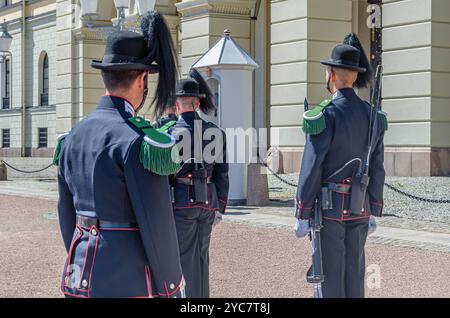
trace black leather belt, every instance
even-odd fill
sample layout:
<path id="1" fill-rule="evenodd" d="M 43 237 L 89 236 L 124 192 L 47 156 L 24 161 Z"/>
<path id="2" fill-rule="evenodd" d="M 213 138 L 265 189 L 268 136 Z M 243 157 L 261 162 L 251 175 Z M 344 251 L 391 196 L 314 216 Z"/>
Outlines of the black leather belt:
<path id="1" fill-rule="evenodd" d="M 78 225 L 85 228 L 90 228 L 93 226 L 95 226 L 100 229 L 117 228 L 117 229 L 128 228 L 138 228 L 138 224 L 134 222 L 127 223 L 115 222 L 101 220 L 97 218 L 87 217 L 79 215 L 77 215 L 76 220 Z"/>
<path id="2" fill-rule="evenodd" d="M 175 178 L 175 182 L 178 184 L 180 184 L 192 186 L 193 184 L 193 179 L 191 178 Z M 211 177 L 208 177 L 207 180 L 207 184 L 211 184 L 212 182 L 212 181 Z"/>

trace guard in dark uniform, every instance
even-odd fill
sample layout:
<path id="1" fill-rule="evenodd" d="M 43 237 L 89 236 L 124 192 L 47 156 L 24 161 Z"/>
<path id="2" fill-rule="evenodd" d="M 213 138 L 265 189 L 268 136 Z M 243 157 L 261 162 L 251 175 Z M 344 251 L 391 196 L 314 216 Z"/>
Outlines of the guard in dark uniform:
<path id="1" fill-rule="evenodd" d="M 182 169 L 170 179 L 173 190 L 173 206 L 180 251 L 182 268 L 186 281 L 186 296 L 190 298 L 209 298 L 209 249 L 211 234 L 214 225 L 220 221 L 227 205 L 229 188 L 228 167 L 226 160 L 226 140 L 225 133 L 212 123 L 201 120 L 197 112 L 200 108 L 205 115 L 215 110 L 214 98 L 207 85 L 198 72 L 192 70 L 190 74 L 192 78 L 181 81 L 177 88 L 177 112 L 180 116 L 179 120 L 170 127 L 169 131 L 179 142 L 180 154 L 183 160 Z M 180 147 L 186 137 L 190 139 L 188 149 Z M 214 151 L 207 153 L 206 148 L 213 143 Z M 210 139 L 205 137 L 209 130 L 215 137 Z"/>
<path id="2" fill-rule="evenodd" d="M 324 101 L 318 106 L 304 113 L 304 130 L 307 136 L 296 198 L 297 236 L 306 236 L 309 232 L 309 219 L 317 198 L 323 210 L 323 227 L 321 233 L 322 261 L 325 280 L 322 286 L 324 297 L 334 298 L 347 297 L 364 297 L 365 260 L 364 249 L 368 232 L 369 217 L 374 216 L 381 217 L 383 208 L 383 187 L 385 176 L 383 163 L 384 149 L 383 140 L 387 119 L 384 113 L 372 111 L 372 106 L 358 97 L 352 87 L 367 85 L 370 77 L 370 66 L 362 48 L 358 49 L 350 45 L 342 44 L 333 48 L 331 60 L 321 62 L 327 66 L 327 88 L 333 96 L 331 100 Z M 371 130 L 370 120 L 372 112 L 374 118 L 378 116 L 378 133 L 374 138 L 375 144 L 370 161 L 370 178 L 362 210 L 353 212 L 350 208 L 355 173 L 364 165 L 368 149 L 368 137 Z M 327 195 L 328 206 L 322 203 Z"/>
<path id="3" fill-rule="evenodd" d="M 64 268 L 61 289 L 66 296 L 83 298 L 96 297 L 183 297 L 185 283 L 182 273 L 175 225 L 173 217 L 168 176 L 179 170 L 180 166 L 171 160 L 169 153 L 176 142 L 171 136 L 158 132 L 147 121 L 135 115 L 147 99 L 147 74 L 160 72 L 155 110 L 160 113 L 175 92 L 176 70 L 172 44 L 169 31 L 163 18 L 157 11 L 150 11 L 142 18 L 142 30 L 144 35 L 129 31 L 118 31 L 108 37 L 105 54 L 102 61 L 92 61 L 92 67 L 100 69 L 107 89 L 107 94 L 101 98 L 95 111 L 84 119 L 65 138 L 60 138 L 55 159 L 59 166 L 58 172 L 59 198 L 58 208 L 60 228 L 68 255 Z"/>
<path id="4" fill-rule="evenodd" d="M 176 106 L 167 106 L 164 112 L 164 115 L 158 119 L 157 120 L 154 125 L 155 128 L 161 128 L 170 123 L 174 121 L 176 122 L 178 120 L 178 116 L 176 114 Z"/>

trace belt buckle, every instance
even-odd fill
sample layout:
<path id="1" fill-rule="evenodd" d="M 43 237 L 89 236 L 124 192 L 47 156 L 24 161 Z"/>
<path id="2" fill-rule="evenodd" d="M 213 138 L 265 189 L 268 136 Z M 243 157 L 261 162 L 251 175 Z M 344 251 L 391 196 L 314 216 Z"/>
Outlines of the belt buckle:
<path id="1" fill-rule="evenodd" d="M 79 215 L 78 217 L 77 215 L 77 223 L 81 223 L 81 226 L 83 226 L 90 229 L 92 226 L 96 226 L 98 229 L 99 227 L 100 222 L 98 218 L 95 218 L 87 217 Z"/>

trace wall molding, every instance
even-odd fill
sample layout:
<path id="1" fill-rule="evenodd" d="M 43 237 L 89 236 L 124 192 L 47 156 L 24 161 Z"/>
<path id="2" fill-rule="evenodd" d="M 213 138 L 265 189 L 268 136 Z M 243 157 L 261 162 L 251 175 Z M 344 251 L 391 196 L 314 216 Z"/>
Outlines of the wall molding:
<path id="1" fill-rule="evenodd" d="M 192 0 L 194 1 L 183 2 L 175 4 L 179 13 L 183 16 L 183 18 L 201 15 L 206 14 L 212 14 L 235 15 L 249 17 L 254 9 L 257 1 L 255 0 Z"/>

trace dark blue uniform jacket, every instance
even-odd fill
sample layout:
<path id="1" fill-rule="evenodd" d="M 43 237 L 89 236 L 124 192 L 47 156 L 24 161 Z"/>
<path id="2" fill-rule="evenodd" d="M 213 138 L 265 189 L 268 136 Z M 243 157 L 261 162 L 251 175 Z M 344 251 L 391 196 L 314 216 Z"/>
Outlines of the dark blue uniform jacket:
<path id="1" fill-rule="evenodd" d="M 179 296 L 184 284 L 180 263 L 176 231 L 173 218 L 168 178 L 151 173 L 144 169 L 139 159 L 140 149 L 144 134 L 132 126 L 126 120 L 133 116 L 126 111 L 124 99 L 110 96 L 103 96 L 94 112 L 78 124 L 66 138 L 62 149 L 58 177 L 60 199 L 58 206 L 60 227 L 68 256 L 63 274 L 62 291 L 67 295 L 79 297 L 164 297 Z M 76 214 L 99 219 L 105 221 L 122 223 L 138 223 L 135 228 L 99 228 L 95 226 L 84 228 L 76 224 Z"/>
<path id="2" fill-rule="evenodd" d="M 212 123 L 202 120 L 202 130 L 204 137 L 202 142 L 204 151 L 204 158 L 207 158 L 208 149 L 208 145 L 217 146 L 211 157 L 204 164 L 210 178 L 212 182 L 208 184 L 208 204 L 199 204 L 195 202 L 193 186 L 176 183 L 174 178 L 190 178 L 194 167 L 193 161 L 184 163 L 179 173 L 171 178 L 171 183 L 174 187 L 174 201 L 173 205 L 174 209 L 179 209 L 200 208 L 211 211 L 218 211 L 221 213 L 225 213 L 228 200 L 229 184 L 229 178 L 228 174 L 229 168 L 226 156 L 227 152 L 226 147 L 226 137 L 225 133 Z M 194 138 L 194 126 L 195 120 L 201 119 L 193 112 L 185 112 L 180 117 L 176 124 L 169 129 L 169 133 L 173 135 L 178 141 L 180 145 L 183 139 L 183 133 L 189 134 L 191 139 L 191 154 L 193 158 L 195 153 L 194 146 L 194 140 L 199 140 L 200 137 Z M 214 139 L 218 136 L 211 137 L 212 140 L 205 140 L 210 138 L 204 132 L 211 128 L 216 132 L 221 134 L 221 142 L 214 143 Z M 183 159 L 184 154 L 180 150 Z"/>
<path id="3" fill-rule="evenodd" d="M 367 149 L 371 106 L 359 98 L 353 89 L 349 88 L 337 91 L 330 106 L 324 109 L 326 124 L 326 129 L 318 135 L 307 135 L 296 199 L 296 214 L 298 218 L 305 219 L 309 218 L 316 199 L 321 197 L 321 188 L 329 183 L 348 185 L 359 163 L 355 161 L 337 175 L 330 178 L 332 174 L 354 158 L 360 158 L 364 163 L 367 153 Z M 385 172 L 383 164 L 384 158 L 384 127 L 380 114 L 378 120 L 378 132 L 370 163 L 369 175 L 371 179 L 368 188 L 363 214 L 359 216 L 351 215 L 349 207 L 350 203 L 350 193 L 333 192 L 333 209 L 323 211 L 324 218 L 329 219 L 343 221 L 369 217 L 370 215 L 381 216 L 383 207 L 383 188 L 385 177 Z"/>

